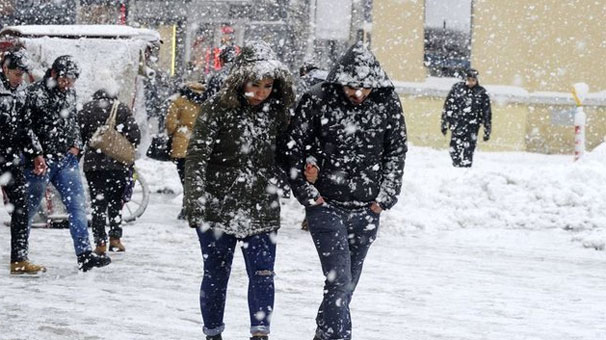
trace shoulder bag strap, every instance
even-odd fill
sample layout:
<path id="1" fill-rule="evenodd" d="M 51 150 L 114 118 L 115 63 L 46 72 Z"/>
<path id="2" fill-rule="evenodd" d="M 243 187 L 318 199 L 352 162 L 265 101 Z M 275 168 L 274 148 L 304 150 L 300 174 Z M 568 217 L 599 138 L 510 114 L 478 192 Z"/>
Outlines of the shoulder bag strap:
<path id="1" fill-rule="evenodd" d="M 117 100 L 116 99 L 113 103 L 111 111 L 109 116 L 106 122 L 106 125 L 109 126 L 110 129 L 115 129 L 116 122 L 117 110 L 119 105 L 119 101 Z"/>

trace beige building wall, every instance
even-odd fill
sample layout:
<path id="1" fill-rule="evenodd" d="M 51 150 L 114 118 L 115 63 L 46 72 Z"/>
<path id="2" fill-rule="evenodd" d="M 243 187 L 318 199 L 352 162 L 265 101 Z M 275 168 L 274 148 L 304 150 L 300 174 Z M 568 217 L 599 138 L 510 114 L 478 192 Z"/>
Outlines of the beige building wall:
<path id="1" fill-rule="evenodd" d="M 372 46 L 374 52 L 390 78 L 397 81 L 423 81 L 426 77 L 426 71 L 423 64 L 424 48 L 424 1 L 380 0 L 375 0 L 373 4 Z"/>
<path id="2" fill-rule="evenodd" d="M 606 70 L 603 59 L 606 54 L 606 31 L 603 24 L 606 13 L 606 1 L 580 0 L 473 0 L 472 35 L 472 65 L 480 71 L 483 84 L 512 85 L 522 87 L 531 92 L 538 91 L 547 91 L 570 92 L 571 84 L 582 81 L 589 85 L 591 92 L 599 92 L 606 89 Z"/>
<path id="3" fill-rule="evenodd" d="M 573 111 L 575 107 L 571 105 L 566 106 L 558 105 L 531 105 L 529 108 L 529 114 L 526 132 L 527 140 L 527 146 L 526 151 L 554 154 L 573 154 L 574 150 L 574 126 L 571 124 L 555 124 L 552 120 L 552 111 L 559 110 Z M 589 106 L 584 108 L 587 117 L 586 132 L 586 148 L 589 152 L 604 141 L 606 137 L 606 107 L 600 106 Z"/>
<path id="4" fill-rule="evenodd" d="M 440 133 L 441 114 L 445 97 L 402 95 L 400 96 L 404 111 L 407 127 L 408 139 L 413 145 L 437 148 L 449 148 L 450 134 L 445 137 Z M 492 123 L 493 127 L 490 142 L 479 141 L 478 149 L 486 151 L 526 151 L 526 137 L 528 114 L 528 105 L 512 103 L 496 103 L 492 102 Z M 483 136 L 483 127 L 478 135 Z"/>

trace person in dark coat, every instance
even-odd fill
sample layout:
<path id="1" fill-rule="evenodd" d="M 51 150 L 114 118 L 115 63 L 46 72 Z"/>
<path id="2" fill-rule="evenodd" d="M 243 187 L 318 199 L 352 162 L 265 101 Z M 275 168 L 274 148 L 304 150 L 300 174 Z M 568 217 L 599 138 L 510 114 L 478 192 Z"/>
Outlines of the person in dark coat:
<path id="1" fill-rule="evenodd" d="M 23 76 L 28 72 L 27 60 L 23 51 L 8 51 L 0 63 L 2 70 L 0 74 L 0 183 L 12 208 L 10 225 L 11 233 L 10 274 L 34 274 L 47 271 L 45 267 L 30 262 L 28 258 L 29 233 L 28 226 L 28 212 L 26 192 L 26 182 L 23 165 L 21 161 L 22 151 L 31 146 L 31 141 L 28 137 L 21 114 L 25 99 L 25 84 L 23 84 Z"/>
<path id="2" fill-rule="evenodd" d="M 82 138 L 85 147 L 83 168 L 87 180 L 91 199 L 92 213 L 92 224 L 93 236 L 96 247 L 94 251 L 97 255 L 105 255 L 108 243 L 108 235 L 105 228 L 109 221 L 109 250 L 122 252 L 126 250 L 121 240 L 123 233 L 121 226 L 122 220 L 121 212 L 123 204 L 122 200 L 124 192 L 132 180 L 132 167 L 111 158 L 99 150 L 92 148 L 88 145 L 96 130 L 105 124 L 111 112 L 114 102 L 118 100 L 116 96 L 108 93 L 106 89 L 100 89 L 94 93 L 91 101 L 85 104 L 83 108 L 79 113 L 79 125 Z M 128 106 L 119 103 L 116 114 L 116 129 L 135 146 L 139 144 L 141 136 L 139 128 Z"/>
<path id="3" fill-rule="evenodd" d="M 69 215 L 69 224 L 79 268 L 84 271 L 108 265 L 112 260 L 106 256 L 98 256 L 92 253 L 87 227 L 86 200 L 79 169 L 78 156 L 83 146 L 76 117 L 76 94 L 73 87 L 80 73 L 79 67 L 71 56 L 65 55 L 57 58 L 41 80 L 28 87 L 25 100 L 24 117 L 30 135 L 33 139 L 33 148 L 26 153 L 26 176 L 28 183 L 28 225 L 30 225 L 46 191 L 47 184 L 51 182 L 58 191 Z"/>
<path id="4" fill-rule="evenodd" d="M 351 339 L 351 321 L 349 305 L 362 271 L 362 266 L 368 250 L 376 238 L 381 211 L 394 207 L 401 188 L 405 156 L 407 151 L 405 122 L 400 101 L 392 84 L 374 56 L 363 43 L 359 42 L 350 47 L 329 74 L 325 82 L 315 86 L 303 96 L 298 105 L 288 131 L 288 140 L 281 152 L 285 157 L 291 186 L 299 202 L 306 207 L 306 215 L 311 236 L 316 247 L 325 276 L 324 297 L 316 317 L 317 325 L 315 339 Z M 310 167 L 315 168 L 317 179 L 304 175 Z"/>
<path id="5" fill-rule="evenodd" d="M 484 87 L 479 85 L 478 76 L 478 72 L 474 69 L 470 69 L 465 72 L 466 81 L 454 84 L 445 101 L 441 119 L 441 130 L 442 134 L 446 135 L 448 130 L 451 131 L 450 154 L 454 167 L 471 167 L 473 162 L 473 156 L 476 146 L 480 125 L 484 125 L 484 130 L 483 141 L 489 141 L 491 132 L 491 105 L 489 97 Z"/>
<path id="6" fill-rule="evenodd" d="M 219 55 L 219 59 L 221 64 L 221 69 L 213 73 L 208 79 L 206 83 L 206 88 L 202 95 L 202 101 L 205 101 L 213 96 L 219 92 L 229 74 L 231 68 L 234 60 L 238 53 L 236 47 L 232 46 L 225 46 L 221 51 Z"/>
<path id="7" fill-rule="evenodd" d="M 202 105 L 187 152 L 185 170 L 185 194 L 186 212 L 190 226 L 196 228 L 203 256 L 204 272 L 200 293 L 200 303 L 206 339 L 219 340 L 224 329 L 223 318 L 228 281 L 236 244 L 240 240 L 244 245 L 242 249 L 249 279 L 249 290 L 248 297 L 252 339 L 259 340 L 268 338 L 274 301 L 274 266 L 276 250 L 276 237 L 280 224 L 280 207 L 276 182 L 277 173 L 276 152 L 277 138 L 287 129 L 288 111 L 294 101 L 292 80 L 287 68 L 281 63 L 268 45 L 262 42 L 250 42 L 236 59 L 230 74 L 220 92 Z"/>

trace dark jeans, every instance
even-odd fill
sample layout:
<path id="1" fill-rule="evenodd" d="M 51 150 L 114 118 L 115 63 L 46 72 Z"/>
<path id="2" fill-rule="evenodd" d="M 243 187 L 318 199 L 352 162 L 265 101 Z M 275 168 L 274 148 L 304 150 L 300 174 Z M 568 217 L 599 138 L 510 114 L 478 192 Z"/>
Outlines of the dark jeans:
<path id="1" fill-rule="evenodd" d="M 88 183 L 91 200 L 92 214 L 92 227 L 94 240 L 95 244 L 107 243 L 108 236 L 104 227 L 109 223 L 109 236 L 113 238 L 122 238 L 122 230 L 121 226 L 122 220 L 121 212 L 123 203 L 122 199 L 128 183 L 130 174 L 127 170 L 111 170 L 107 171 L 96 171 L 84 172 Z"/>
<path id="2" fill-rule="evenodd" d="M 310 233 L 317 250 L 325 277 L 324 296 L 316 318 L 317 327 L 315 336 L 322 340 L 335 339 L 351 339 L 352 326 L 349 305 L 354 291 L 360 278 L 365 257 L 376 236 L 379 225 L 379 216 L 367 208 L 356 210 L 347 210 L 325 204 L 305 209 Z"/>
<path id="3" fill-rule="evenodd" d="M 32 169 L 26 169 L 25 174 L 28 184 L 28 226 L 30 225 L 39 207 L 49 181 L 53 184 L 59 193 L 63 203 L 67 209 L 71 236 L 73 241 L 76 255 L 80 255 L 91 250 L 89 236 L 87 228 L 86 203 L 86 199 L 81 179 L 77 157 L 69 153 L 61 159 L 51 160 L 47 160 L 47 164 L 48 168 L 45 174 L 40 176 L 34 174 Z"/>
<path id="4" fill-rule="evenodd" d="M 473 162 L 473 155 L 476 147 L 477 141 L 477 130 L 475 133 L 459 134 L 454 133 L 451 137 L 450 148 L 450 154 L 454 167 L 471 167 Z"/>
<path id="5" fill-rule="evenodd" d="M 197 227 L 197 232 L 201 248 L 204 266 L 204 273 L 200 291 L 200 305 L 204 325 L 203 330 L 204 334 L 211 336 L 222 333 L 225 327 L 223 322 L 227 288 L 229 278 L 236 245 L 238 240 L 235 236 L 218 232 L 211 228 L 205 231 Z M 262 334 L 270 334 L 270 321 L 274 303 L 274 266 L 276 250 L 276 232 L 254 235 L 239 240 L 243 242 L 241 249 L 244 256 L 249 281 L 248 290 L 248 299 L 251 327 L 251 334 L 261 333 Z"/>
<path id="6" fill-rule="evenodd" d="M 26 181 L 23 170 L 20 166 L 4 166 L 0 167 L 0 176 L 8 176 L 8 183 L 1 188 L 5 193 L 9 203 L 12 207 L 10 227 L 11 229 L 11 262 L 23 261 L 28 259 L 28 240 L 29 236 L 28 227 L 28 210 L 26 195 Z"/>

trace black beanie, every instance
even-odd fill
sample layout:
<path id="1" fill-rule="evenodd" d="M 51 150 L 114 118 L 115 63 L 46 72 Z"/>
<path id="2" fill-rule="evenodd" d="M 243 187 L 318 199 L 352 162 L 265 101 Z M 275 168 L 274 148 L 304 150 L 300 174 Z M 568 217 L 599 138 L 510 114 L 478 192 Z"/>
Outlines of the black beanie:
<path id="1" fill-rule="evenodd" d="M 74 61 L 72 56 L 67 55 L 63 55 L 55 59 L 51 67 L 51 69 L 55 71 L 58 76 L 66 77 L 76 79 L 80 76 L 80 69 L 77 63 Z"/>

